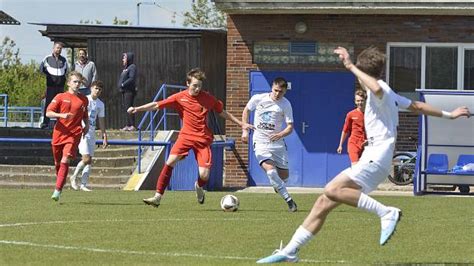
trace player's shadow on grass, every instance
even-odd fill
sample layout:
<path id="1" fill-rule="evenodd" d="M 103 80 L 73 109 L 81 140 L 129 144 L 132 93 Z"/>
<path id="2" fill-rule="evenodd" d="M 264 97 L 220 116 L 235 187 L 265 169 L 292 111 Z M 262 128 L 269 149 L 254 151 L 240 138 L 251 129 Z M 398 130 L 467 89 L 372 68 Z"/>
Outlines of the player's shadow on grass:
<path id="1" fill-rule="evenodd" d="M 110 206 L 128 206 L 139 205 L 143 205 L 143 203 L 133 203 L 115 202 L 94 202 L 88 201 L 90 202 L 80 202 L 72 203 L 70 204 L 87 205 L 96 205 L 101 206 L 99 205 Z"/>

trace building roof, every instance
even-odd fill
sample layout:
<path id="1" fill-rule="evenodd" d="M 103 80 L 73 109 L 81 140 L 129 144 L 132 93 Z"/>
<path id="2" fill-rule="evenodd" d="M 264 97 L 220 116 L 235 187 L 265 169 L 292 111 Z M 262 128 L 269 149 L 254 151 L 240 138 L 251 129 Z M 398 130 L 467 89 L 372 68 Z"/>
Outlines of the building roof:
<path id="1" fill-rule="evenodd" d="M 200 37 L 204 32 L 208 33 L 225 34 L 226 31 L 221 29 L 197 28 L 185 28 L 163 27 L 132 26 L 112 25 L 99 25 L 77 24 L 35 23 L 30 23 L 28 24 L 46 26 L 46 30 L 38 30 L 42 35 L 51 39 L 51 41 L 59 41 L 64 43 L 66 47 L 72 47 L 74 48 L 87 46 L 87 40 L 91 38 L 162 38 L 166 37 L 175 38 L 181 38 Z"/>
<path id="2" fill-rule="evenodd" d="M 397 15 L 451 15 L 474 16 L 474 1 L 440 0 L 431 1 L 421 0 L 358 0 L 354 1 L 338 0 L 295 0 L 291 1 L 279 0 L 240 0 L 235 1 L 229 0 L 212 0 L 216 3 L 217 8 L 229 14 L 352 14 L 359 15 L 374 14 Z"/>
<path id="3" fill-rule="evenodd" d="M 21 23 L 17 20 L 12 17 L 6 13 L 4 11 L 0 10 L 0 24 L 5 25 L 20 25 Z"/>

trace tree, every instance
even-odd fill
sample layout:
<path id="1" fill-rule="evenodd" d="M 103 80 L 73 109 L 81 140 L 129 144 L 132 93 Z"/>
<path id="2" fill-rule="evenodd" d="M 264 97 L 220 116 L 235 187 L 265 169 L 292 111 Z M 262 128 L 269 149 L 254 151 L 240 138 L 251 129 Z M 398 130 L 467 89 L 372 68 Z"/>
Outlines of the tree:
<path id="1" fill-rule="evenodd" d="M 183 13 L 184 18 L 183 25 L 186 26 L 190 25 L 193 27 L 216 28 L 226 28 L 226 15 L 222 12 L 216 8 L 215 4 L 207 0 L 196 0 L 192 5 L 192 11 Z"/>
<path id="2" fill-rule="evenodd" d="M 15 49 L 16 43 L 7 36 L 3 40 L 0 47 L 0 68 L 7 68 L 13 65 L 19 64 L 20 62 L 19 53 L 19 49 Z"/>
<path id="3" fill-rule="evenodd" d="M 114 17 L 113 24 L 114 25 L 133 25 L 127 20 L 121 20 L 116 17 Z"/>
<path id="4" fill-rule="evenodd" d="M 28 64 L 22 64 L 19 55 L 19 49 L 16 48 L 16 43 L 8 37 L 5 37 L 0 48 L 0 93 L 9 94 L 9 106 L 39 106 L 44 93 L 45 85 L 45 78 L 39 70 L 39 65 L 32 61 Z"/>

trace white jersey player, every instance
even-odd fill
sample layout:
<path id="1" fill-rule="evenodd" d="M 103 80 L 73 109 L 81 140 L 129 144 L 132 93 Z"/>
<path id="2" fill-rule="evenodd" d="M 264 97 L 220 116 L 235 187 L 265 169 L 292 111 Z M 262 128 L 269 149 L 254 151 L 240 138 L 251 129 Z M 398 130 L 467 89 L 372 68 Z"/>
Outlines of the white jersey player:
<path id="1" fill-rule="evenodd" d="M 287 90 L 287 81 L 280 77 L 273 81 L 271 92 L 254 95 L 249 101 L 243 111 L 242 118 L 243 122 L 248 122 L 250 111 L 254 111 L 254 125 L 253 144 L 255 155 L 260 165 L 267 175 L 275 191 L 281 195 L 288 205 L 289 211 L 293 212 L 297 211 L 297 205 L 291 197 L 288 192 L 285 185 L 289 175 L 288 158 L 287 149 L 284 138 L 293 131 L 293 114 L 291 104 L 284 96 Z M 242 138 L 243 143 L 248 143 L 249 131 L 243 129 Z"/>
<path id="2" fill-rule="evenodd" d="M 89 131 L 81 139 L 79 146 L 79 152 L 82 156 L 82 160 L 78 164 L 73 175 L 71 177 L 71 186 L 74 190 L 91 191 L 87 186 L 91 168 L 92 159 L 95 150 L 96 142 L 95 132 L 97 121 L 99 122 L 99 126 L 101 130 L 103 141 L 103 148 L 107 147 L 107 134 L 105 128 L 105 104 L 97 97 L 99 97 L 103 88 L 103 83 L 100 81 L 94 81 L 91 86 L 91 94 L 87 96 L 89 103 L 88 107 L 89 123 Z M 76 179 L 82 169 L 81 182 L 80 188 L 78 187 Z"/>
<path id="3" fill-rule="evenodd" d="M 361 52 L 357 59 L 357 65 L 353 64 L 346 49 L 342 47 L 338 47 L 335 52 L 343 62 L 345 67 L 357 77 L 362 88 L 366 90 L 368 95 L 364 118 L 366 132 L 368 140 L 368 145 L 363 152 L 358 163 L 343 171 L 327 184 L 323 194 L 315 202 L 310 213 L 296 231 L 287 246 L 277 250 L 274 254 L 257 261 L 257 263 L 295 262 L 298 260 L 297 253 L 300 248 L 311 240 L 313 236 L 319 232 L 324 224 L 329 213 L 341 204 L 346 204 L 376 214 L 381 220 L 380 246 L 386 244 L 394 232 L 401 215 L 401 210 L 397 208 L 386 206 L 366 194 L 376 188 L 386 177 L 390 168 L 396 139 L 398 120 L 398 108 L 405 108 L 412 112 L 451 119 L 455 119 L 462 116 L 470 117 L 470 113 L 467 107 L 460 107 L 450 112 L 442 111 L 424 102 L 412 101 L 396 94 L 386 83 L 379 79 L 382 75 L 385 64 L 385 55 L 373 46 Z"/>

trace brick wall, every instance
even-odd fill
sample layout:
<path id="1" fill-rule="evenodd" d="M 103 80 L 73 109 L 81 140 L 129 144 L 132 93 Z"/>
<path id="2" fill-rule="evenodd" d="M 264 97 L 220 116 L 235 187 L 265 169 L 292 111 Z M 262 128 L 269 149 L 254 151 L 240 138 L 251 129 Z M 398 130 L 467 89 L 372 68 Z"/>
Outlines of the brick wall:
<path id="1" fill-rule="evenodd" d="M 226 109 L 237 117 L 241 117 L 241 113 L 248 99 L 249 70 L 330 71 L 346 71 L 339 66 L 309 65 L 257 65 L 252 62 L 252 46 L 255 41 L 273 40 L 294 41 L 314 41 L 324 43 L 349 43 L 354 46 L 355 55 L 370 45 L 375 45 L 385 51 L 387 42 L 461 42 L 474 43 L 474 17 L 460 16 L 395 16 L 373 15 L 367 16 L 333 15 L 288 15 L 276 14 L 272 15 L 228 15 L 227 56 L 227 94 Z M 243 145 L 240 141 L 241 129 L 227 122 L 226 131 L 227 136 L 236 139 L 236 153 L 226 151 L 225 178 L 225 186 L 240 187 L 246 186 L 248 156 L 247 145 Z M 413 150 L 414 148 L 408 137 L 417 135 L 417 117 L 407 113 L 400 113 L 400 124 L 397 150 Z M 294 25 L 300 21 L 305 21 L 309 30 L 304 34 L 297 34 L 294 30 Z"/>

